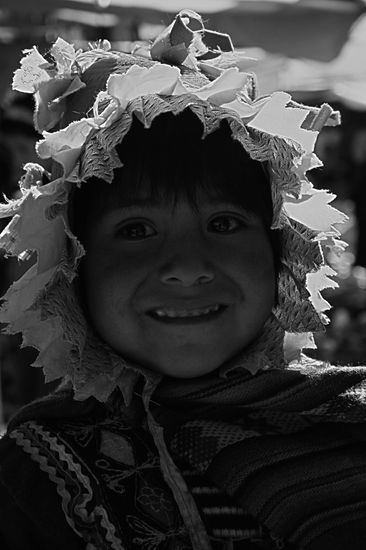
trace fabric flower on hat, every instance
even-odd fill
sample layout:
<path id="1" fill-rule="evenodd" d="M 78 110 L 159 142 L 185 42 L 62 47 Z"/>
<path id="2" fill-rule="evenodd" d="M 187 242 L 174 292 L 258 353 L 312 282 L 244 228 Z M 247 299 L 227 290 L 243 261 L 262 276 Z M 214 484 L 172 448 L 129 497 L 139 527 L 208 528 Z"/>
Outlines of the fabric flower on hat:
<path id="1" fill-rule="evenodd" d="M 184 65 L 190 68 L 197 69 L 197 61 L 207 59 L 218 56 L 223 52 L 230 52 L 234 49 L 229 35 L 205 29 L 201 16 L 192 10 L 185 9 L 181 11 L 176 17 L 173 23 L 164 30 L 155 40 L 151 48 L 151 59 L 156 60 L 174 65 Z"/>
<path id="2" fill-rule="evenodd" d="M 99 93 L 93 107 L 93 116 L 75 121 L 65 128 L 51 133 L 43 132 L 44 139 L 37 144 L 37 152 L 42 159 L 51 158 L 62 165 L 65 178 L 70 175 L 76 164 L 85 143 L 90 136 L 93 130 L 105 128 L 109 126 L 120 117 L 130 103 L 141 97 L 151 95 L 172 96 L 191 95 L 197 100 L 208 101 L 215 105 L 220 105 L 233 110 L 242 118 L 251 119 L 263 107 L 264 101 L 256 102 L 246 101 L 238 96 L 245 85 L 247 76 L 236 68 L 229 68 L 222 72 L 217 79 L 198 88 L 184 84 L 179 69 L 165 64 L 158 64 L 149 68 L 133 65 L 123 74 L 113 74 L 109 76 L 106 86 L 106 90 Z M 265 101 L 269 101 L 269 96 Z"/>
<path id="3" fill-rule="evenodd" d="M 43 132 L 44 139 L 37 144 L 37 151 L 42 159 L 51 158 L 62 165 L 65 177 L 69 176 L 76 164 L 85 143 L 89 138 L 93 130 L 107 128 L 120 117 L 130 103 L 139 98 L 150 95 L 173 96 L 192 96 L 192 100 L 202 100 L 231 111 L 241 120 L 256 130 L 289 139 L 298 143 L 311 156 L 318 132 L 300 127 L 310 111 L 303 108 L 288 106 L 291 98 L 288 94 L 280 92 L 252 101 L 242 93 L 248 76 L 234 67 L 223 70 L 216 79 L 198 88 L 185 83 L 178 68 L 163 64 L 157 64 L 149 68 L 134 65 L 122 74 L 111 74 L 107 80 L 106 89 L 98 94 L 93 107 L 93 116 L 75 121 L 65 128 L 52 133 Z"/>
<path id="4" fill-rule="evenodd" d="M 64 177 L 68 177 L 71 173 L 78 159 L 85 142 L 95 125 L 94 119 L 84 119 L 72 123 L 64 129 L 52 133 L 44 132 L 44 140 L 37 143 L 37 152 L 42 159 L 51 158 L 63 166 L 64 173 Z"/>
<path id="5" fill-rule="evenodd" d="M 21 67 L 15 72 L 13 80 L 13 89 L 26 93 L 33 93 L 36 104 L 34 119 L 36 129 L 40 132 L 48 131 L 55 127 L 62 117 L 65 110 L 65 99 L 85 86 L 80 77 L 81 72 L 91 63 L 95 61 L 95 53 L 91 56 L 86 52 L 76 51 L 73 45 L 59 37 L 49 51 L 53 61 L 49 62 L 41 55 L 36 47 L 30 50 L 25 50 L 26 55 L 21 61 Z M 111 47 L 107 40 L 96 44 L 92 49 L 99 51 L 101 55 Z"/>

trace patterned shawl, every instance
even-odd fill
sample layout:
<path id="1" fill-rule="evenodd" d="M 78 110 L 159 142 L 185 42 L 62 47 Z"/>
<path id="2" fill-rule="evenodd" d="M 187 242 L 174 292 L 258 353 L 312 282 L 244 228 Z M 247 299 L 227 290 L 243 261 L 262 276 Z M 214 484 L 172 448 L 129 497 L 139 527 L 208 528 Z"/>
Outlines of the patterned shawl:
<path id="1" fill-rule="evenodd" d="M 336 367 L 306 359 L 287 369 L 263 371 L 254 376 L 240 370 L 225 379 L 209 376 L 196 380 L 180 381 L 165 378 L 153 396 L 153 413 L 157 422 L 164 426 L 165 440 L 175 461 L 182 460 L 198 472 L 204 473 L 219 487 L 235 498 L 239 505 L 265 525 L 278 541 L 285 540 L 292 542 L 296 547 L 316 550 L 366 547 L 366 378 L 366 367 Z"/>
<path id="2" fill-rule="evenodd" d="M 253 375 L 239 368 L 224 379 L 214 373 L 195 380 L 163 379 L 157 386 L 148 382 L 143 390 L 140 383 L 134 384 L 134 398 L 127 406 L 120 393 L 116 392 L 105 405 L 92 398 L 83 402 L 74 401 L 71 394 L 66 403 L 60 392 L 21 411 L 9 425 L 8 437 L 3 440 L 3 449 L 12 442 L 27 452 L 28 445 L 34 445 L 33 460 L 45 471 L 45 459 L 60 465 L 56 448 L 64 449 L 72 419 L 80 429 L 98 433 L 98 422 L 89 419 L 101 417 L 100 427 L 105 431 L 105 414 L 113 419 L 112 439 L 128 433 L 145 445 L 149 442 L 158 467 L 157 476 L 163 474 L 177 505 L 193 550 L 212 550 L 212 540 L 207 529 L 210 512 L 215 504 L 216 527 L 233 525 L 225 505 L 241 511 L 240 528 L 242 532 L 253 533 L 253 525 L 263 526 L 262 534 L 269 533 L 271 540 L 260 538 L 257 548 L 295 548 L 310 550 L 363 550 L 366 546 L 366 433 L 364 424 L 366 413 L 366 367 L 333 367 L 304 358 L 301 362 L 283 370 L 270 369 Z M 209 504 L 194 491 L 195 478 L 228 496 L 229 506 L 221 496 L 216 505 L 212 500 Z M 52 434 L 48 439 L 52 448 L 25 433 L 34 420 Z M 92 442 L 92 459 L 82 459 L 83 480 L 98 456 L 97 436 Z M 81 449 L 70 440 L 68 447 L 74 461 L 80 462 L 79 452 L 83 456 L 85 439 L 83 435 Z M 113 463 L 118 479 L 126 481 L 126 464 Z M 72 515 L 80 529 L 80 520 L 85 523 L 84 510 L 76 506 Z M 135 444 L 133 450 L 137 464 L 144 464 L 144 456 Z M 99 507 L 105 504 L 98 497 L 103 482 L 96 480 L 95 495 Z M 230 548 L 250 548 L 247 538 Z M 59 471 L 61 483 L 70 481 L 70 472 L 66 467 L 65 478 Z M 88 535 L 91 527 L 101 536 L 96 525 L 86 522 L 85 528 Z M 115 548 L 105 540 L 104 546 L 96 544 L 95 548 Z M 3 457 L 13 468 L 13 454 Z M 51 482 L 56 482 L 53 468 L 48 468 Z M 115 512 L 125 509 L 125 505 L 116 507 Z M 145 410 L 141 405 L 141 389 Z M 128 486 L 123 485 L 122 496 Z"/>

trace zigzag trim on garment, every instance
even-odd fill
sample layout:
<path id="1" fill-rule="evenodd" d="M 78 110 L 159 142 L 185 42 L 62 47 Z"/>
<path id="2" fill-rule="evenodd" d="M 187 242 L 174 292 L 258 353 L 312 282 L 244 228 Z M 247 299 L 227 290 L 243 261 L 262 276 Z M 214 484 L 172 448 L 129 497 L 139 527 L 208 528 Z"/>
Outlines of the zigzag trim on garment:
<path id="1" fill-rule="evenodd" d="M 73 456 L 67 452 L 65 445 L 59 442 L 57 438 L 34 421 L 29 421 L 17 427 L 8 437 L 15 440 L 16 444 L 31 456 L 32 460 L 37 463 L 42 471 L 48 474 L 49 479 L 56 485 L 57 492 L 62 500 L 62 508 L 67 522 L 76 534 L 88 541 L 87 550 L 125 550 L 120 539 L 116 535 L 116 528 L 108 517 L 106 509 L 100 505 L 95 506 L 90 512 L 86 509 L 93 497 L 93 492 L 89 478 L 82 472 L 80 464 L 75 461 Z M 78 484 L 78 500 L 82 499 L 81 503 L 73 504 L 71 493 L 67 490 L 65 480 L 60 474 L 60 470 L 68 474 L 68 477 L 77 478 L 73 481 Z M 72 515 L 76 516 L 81 525 L 77 525 Z M 92 543 L 91 539 L 98 543 L 98 547 Z M 53 457 L 57 467 L 51 463 Z M 48 456 L 42 455 L 43 448 Z M 106 531 L 101 534 L 100 526 Z M 61 467 L 66 463 L 66 468 Z M 80 489 L 83 490 L 80 496 Z"/>

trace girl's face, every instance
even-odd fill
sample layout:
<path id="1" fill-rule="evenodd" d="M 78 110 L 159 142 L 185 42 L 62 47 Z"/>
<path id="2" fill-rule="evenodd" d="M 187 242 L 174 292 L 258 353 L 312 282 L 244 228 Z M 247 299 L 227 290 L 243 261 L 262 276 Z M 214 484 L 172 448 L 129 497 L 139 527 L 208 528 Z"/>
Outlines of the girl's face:
<path id="1" fill-rule="evenodd" d="M 247 212 L 241 207 L 202 195 L 198 200 L 196 209 L 183 197 L 174 204 L 167 201 L 155 202 L 143 197 L 125 206 L 110 206 L 95 221 L 89 232 L 84 268 L 84 281 L 87 305 L 92 323 L 101 337 L 122 356 L 165 375 L 181 378 L 197 377 L 211 372 L 244 348 L 259 334 L 273 307 L 275 296 L 275 272 L 273 254 L 267 233 L 259 216 Z"/>

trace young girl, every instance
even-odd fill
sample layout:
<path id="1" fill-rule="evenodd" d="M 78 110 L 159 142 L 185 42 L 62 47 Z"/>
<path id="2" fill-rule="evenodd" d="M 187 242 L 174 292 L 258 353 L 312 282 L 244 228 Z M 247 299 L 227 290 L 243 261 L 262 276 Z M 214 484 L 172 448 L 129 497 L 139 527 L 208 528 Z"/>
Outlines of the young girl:
<path id="1" fill-rule="evenodd" d="M 314 346 L 312 333 L 323 328 L 327 305 L 319 291 L 331 284 L 332 270 L 324 263 L 322 247 L 341 248 L 334 225 L 344 217 L 329 205 L 333 196 L 312 187 L 304 172 L 319 164 L 312 150 L 321 125 L 338 121 L 329 105 L 315 110 L 293 103 L 286 93 L 256 99 L 254 77 L 244 72 L 245 60 L 234 54 L 229 37 L 205 30 L 198 14 L 185 10 L 150 48 L 132 56 L 110 51 L 105 42 L 83 53 L 59 39 L 51 50 L 50 63 L 35 49 L 28 53 L 14 77 L 15 88 L 36 94 L 35 124 L 45 137 L 38 145 L 38 156 L 53 160 L 51 175 L 38 165 L 25 165 L 26 175 L 20 183 L 21 197 L 0 208 L 3 216 L 13 216 L 0 241 L 8 253 L 24 259 L 36 252 L 37 263 L 6 292 L 0 318 L 11 332 L 23 332 L 23 342 L 40 350 L 35 366 L 43 368 L 47 380 L 64 380 L 55 394 L 26 406 L 13 418 L 0 445 L 1 504 L 0 531 L 1 549 L 229 549 L 364 549 L 366 542 L 366 455 L 364 429 L 364 367 L 334 367 L 310 360 L 300 350 Z"/>

